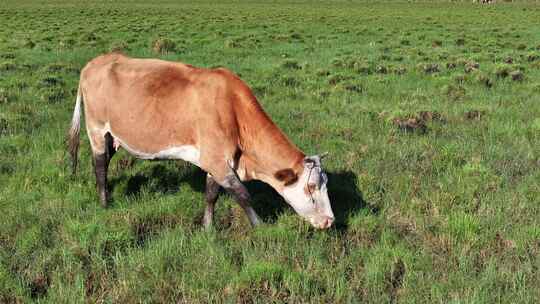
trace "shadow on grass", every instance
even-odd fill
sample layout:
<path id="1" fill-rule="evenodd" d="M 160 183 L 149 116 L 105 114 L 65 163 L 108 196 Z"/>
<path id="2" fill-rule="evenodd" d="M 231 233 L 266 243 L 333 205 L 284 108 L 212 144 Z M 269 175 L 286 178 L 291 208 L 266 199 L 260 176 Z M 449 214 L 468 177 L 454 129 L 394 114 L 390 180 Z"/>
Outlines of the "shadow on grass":
<path id="1" fill-rule="evenodd" d="M 378 214 L 379 210 L 373 207 L 364 200 L 362 192 L 357 186 L 357 177 L 355 173 L 351 171 L 342 171 L 340 172 L 327 172 L 329 180 L 328 183 L 328 190 L 335 218 L 335 227 L 339 230 L 346 230 L 347 226 L 347 219 L 351 216 L 353 216 L 363 209 L 366 209 L 373 214 Z"/>
<path id="2" fill-rule="evenodd" d="M 193 191 L 204 193 L 206 173 L 198 168 L 192 166 L 186 167 L 173 167 L 162 164 L 156 164 L 130 177 L 125 176 L 118 172 L 119 176 L 110 178 L 111 193 L 117 184 L 127 179 L 125 195 L 134 196 L 139 195 L 143 187 L 150 192 L 168 194 L 173 194 L 181 190 L 183 184 L 188 184 Z M 335 217 L 335 227 L 339 230 L 347 229 L 347 218 L 366 208 L 372 213 L 377 214 L 378 210 L 371 207 L 364 201 L 362 193 L 357 187 L 357 175 L 351 171 L 344 171 L 340 172 L 327 172 L 329 180 L 328 189 L 330 199 Z M 275 222 L 281 213 L 290 207 L 276 191 L 268 185 L 259 181 L 250 181 L 245 184 L 252 197 L 252 204 L 254 208 L 264 222 Z M 201 199 L 201 213 L 204 208 L 204 203 Z M 222 190 L 220 195 L 225 195 Z"/>
<path id="3" fill-rule="evenodd" d="M 109 182 L 110 192 L 112 193 L 116 187 L 123 183 L 126 183 L 124 195 L 131 196 L 139 196 L 143 188 L 147 191 L 151 193 L 173 194 L 182 190 L 182 184 L 188 184 L 195 192 L 204 192 L 206 173 L 196 167 L 182 164 L 178 162 L 179 166 L 167 166 L 164 161 L 154 162 L 154 165 L 145 168 L 132 176 L 128 176 L 120 170 L 116 172 L 109 171 Z"/>

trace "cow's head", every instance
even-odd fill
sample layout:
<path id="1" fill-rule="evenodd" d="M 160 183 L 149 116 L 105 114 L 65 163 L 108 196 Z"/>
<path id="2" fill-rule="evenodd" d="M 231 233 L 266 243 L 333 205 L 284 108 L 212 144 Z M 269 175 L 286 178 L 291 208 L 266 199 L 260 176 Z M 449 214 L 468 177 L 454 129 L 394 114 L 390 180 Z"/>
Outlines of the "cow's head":
<path id="1" fill-rule="evenodd" d="M 284 169 L 276 172 L 275 177 L 278 181 L 282 183 L 279 192 L 298 214 L 310 222 L 314 227 L 323 229 L 328 228 L 332 225 L 334 218 L 327 191 L 327 176 L 323 171 L 321 164 L 321 157 L 317 155 L 315 156 L 305 157 L 303 163 L 303 170 L 297 173 L 290 169 Z"/>

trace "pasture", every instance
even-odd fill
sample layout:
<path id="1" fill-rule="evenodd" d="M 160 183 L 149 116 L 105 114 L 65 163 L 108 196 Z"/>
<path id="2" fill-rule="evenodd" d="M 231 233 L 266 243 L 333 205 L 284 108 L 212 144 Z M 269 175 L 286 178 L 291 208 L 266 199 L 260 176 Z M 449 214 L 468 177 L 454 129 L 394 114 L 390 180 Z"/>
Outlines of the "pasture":
<path id="1" fill-rule="evenodd" d="M 469 2 L 389 3 L 346 1 L 227 1 L 214 4 L 199 1 L 125 2 L 50 1 L 45 4 L 27 1 L 3 1 L 0 7 L 0 303 L 388 303 L 539 303 L 540 295 L 540 6 L 525 2 L 476 5 Z M 157 57 L 205 67 L 227 66 L 249 85 L 271 118 L 307 154 L 330 152 L 323 164 L 329 176 L 329 192 L 337 224 L 324 232 L 310 227 L 267 185 L 255 182 L 248 184 L 254 207 L 266 224 L 252 230 L 241 208 L 225 193 L 217 202 L 215 230 L 203 231 L 201 221 L 204 210 L 204 172 L 182 161 L 138 161 L 121 150 L 110 163 L 109 180 L 113 202 L 107 210 L 99 205 L 88 141 L 83 131 L 78 175 L 72 177 L 65 139 L 74 106 L 80 69 L 93 57 L 114 50 L 136 57 Z"/>

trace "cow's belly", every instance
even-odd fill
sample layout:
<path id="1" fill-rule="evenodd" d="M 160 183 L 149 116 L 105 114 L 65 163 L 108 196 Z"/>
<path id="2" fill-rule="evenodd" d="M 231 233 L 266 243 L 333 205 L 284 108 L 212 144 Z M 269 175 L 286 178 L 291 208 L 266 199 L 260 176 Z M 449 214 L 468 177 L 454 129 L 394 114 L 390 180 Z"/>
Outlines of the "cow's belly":
<path id="1" fill-rule="evenodd" d="M 137 158 L 150 160 L 155 159 L 180 159 L 191 163 L 200 167 L 200 151 L 195 145 L 170 145 L 150 151 L 140 147 L 136 144 L 131 143 L 122 138 L 109 129 L 108 131 L 114 139 L 113 146 L 117 151 L 121 147 Z"/>

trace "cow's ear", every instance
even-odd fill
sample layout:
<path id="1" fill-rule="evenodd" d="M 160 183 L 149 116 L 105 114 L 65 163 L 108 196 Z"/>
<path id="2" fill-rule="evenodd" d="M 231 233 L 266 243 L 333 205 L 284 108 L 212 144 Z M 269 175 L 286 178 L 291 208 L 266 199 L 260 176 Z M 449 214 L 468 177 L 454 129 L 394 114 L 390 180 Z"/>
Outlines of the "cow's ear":
<path id="1" fill-rule="evenodd" d="M 286 168 L 288 169 L 284 169 L 277 171 L 274 175 L 276 179 L 282 182 L 284 182 L 284 185 L 287 186 L 293 184 L 298 180 L 298 176 L 297 175 L 291 168 Z"/>

